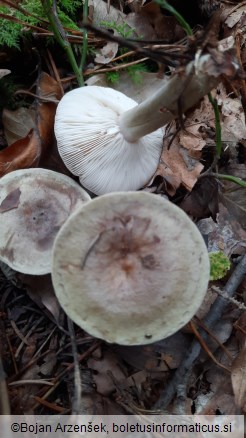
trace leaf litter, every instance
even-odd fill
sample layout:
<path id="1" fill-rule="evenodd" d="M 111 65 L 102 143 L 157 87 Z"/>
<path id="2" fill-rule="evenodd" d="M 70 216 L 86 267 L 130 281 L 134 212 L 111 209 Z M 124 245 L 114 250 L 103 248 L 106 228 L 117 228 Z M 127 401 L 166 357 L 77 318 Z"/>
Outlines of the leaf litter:
<path id="1" fill-rule="evenodd" d="M 8 391 L 12 414 L 37 413 L 43 414 L 71 412 L 74 389 L 73 371 L 74 359 L 71 353 L 71 340 L 64 314 L 56 300 L 50 276 L 36 277 L 19 274 L 1 265 L 0 278 L 1 297 L 0 304 L 0 354 L 7 372 Z M 232 266 L 226 277 L 211 283 L 204 303 L 193 322 L 199 326 L 210 310 L 217 297 L 212 285 L 223 291 L 226 282 L 245 253 L 246 243 L 246 189 L 231 182 L 220 180 L 209 173 L 216 154 L 216 127 L 214 113 L 207 96 L 198 105 L 187 113 L 185 117 L 167 127 L 164 134 L 163 150 L 158 169 L 150 184 L 144 189 L 168 197 L 187 212 L 197 223 L 210 251 L 223 251 L 231 260 Z M 190 324 L 168 339 L 146 346 L 127 347 L 104 344 L 76 327 L 75 332 L 80 368 L 80 377 L 82 384 L 81 413 L 112 414 L 151 412 L 170 382 L 174 371 L 181 368 L 195 332 Z M 246 412 L 245 363 L 245 313 L 236 305 L 228 301 L 226 310 L 206 341 L 206 345 L 186 377 L 183 393 L 182 413 L 216 414 Z M 58 154 L 53 132 L 54 118 L 57 103 L 61 97 L 61 83 L 56 71 L 49 69 L 49 74 L 43 71 L 37 75 L 32 105 L 14 111 L 4 108 L 2 120 L 4 135 L 9 145 L 0 151 L 0 170 L 1 176 L 16 169 L 35 167 L 43 167 L 69 174 Z M 216 171 L 246 180 L 246 139 L 245 117 L 240 92 L 240 80 L 231 83 L 221 82 L 213 94 L 217 99 L 221 120 L 223 154 L 216 162 Z M 163 39 L 169 45 L 178 43 L 184 36 L 183 30 L 173 18 L 162 13 L 159 6 L 151 2 L 140 6 L 135 1 L 129 4 L 131 12 L 125 13 L 113 6 L 108 7 L 102 0 L 90 2 L 90 14 L 94 24 L 100 26 L 103 21 L 113 22 L 115 27 L 127 24 L 132 30 L 133 36 L 151 40 Z M 159 65 L 156 73 L 142 73 L 142 83 L 134 84 L 126 71 L 121 74 L 121 80 L 112 86 L 140 102 L 153 93 L 163 82 L 163 70 Z M 245 25 L 245 9 L 242 1 L 242 7 L 226 9 L 224 13 L 226 17 L 222 22 L 223 36 L 236 38 Z M 102 40 L 93 60 L 92 71 L 96 72 L 98 62 L 111 69 L 119 49 L 119 44 Z M 88 84 L 109 85 L 105 74 L 96 74 L 88 79 Z M 236 297 L 240 305 L 246 298 L 245 280 L 238 289 Z M 173 413 L 180 409 L 177 395 L 168 406 L 168 412 Z M 0 70 L 0 80 L 12 72 L 5 67 Z M 14 193 L 12 198 L 8 201 L 13 209 L 18 202 Z M 60 68 L 59 73 L 62 77 L 66 72 Z M 226 70 L 226 63 L 221 68 Z M 219 366 L 228 368 L 229 372 Z"/>

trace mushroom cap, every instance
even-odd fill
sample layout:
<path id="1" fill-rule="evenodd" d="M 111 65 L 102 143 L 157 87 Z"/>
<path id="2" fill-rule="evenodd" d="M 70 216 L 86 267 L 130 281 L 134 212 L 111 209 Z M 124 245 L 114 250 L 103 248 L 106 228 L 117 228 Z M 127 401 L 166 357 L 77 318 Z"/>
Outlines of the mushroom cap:
<path id="1" fill-rule="evenodd" d="M 160 129 L 139 139 L 135 142 L 130 142 L 126 140 L 121 132 L 119 124 L 119 116 L 126 111 L 134 107 L 137 103 L 120 92 L 112 89 L 96 86 L 89 86 L 75 89 L 65 94 L 58 105 L 55 120 L 55 132 L 59 153 L 66 166 L 74 175 L 78 176 L 82 185 L 89 190 L 98 195 L 116 191 L 125 191 L 136 190 L 142 187 L 148 182 L 155 172 L 159 162 L 163 141 L 163 130 Z"/>
<path id="2" fill-rule="evenodd" d="M 51 269 L 51 251 L 55 237 L 60 228 L 68 218 L 70 214 L 83 205 L 86 201 L 90 200 L 90 196 L 77 183 L 67 176 L 50 170 L 39 168 L 16 170 L 6 175 L 0 179 L 0 259 L 12 268 L 17 271 L 28 274 L 39 275 L 49 273 Z"/>
<path id="3" fill-rule="evenodd" d="M 187 323 L 197 311 L 206 293 L 209 277 L 209 259 L 206 246 L 198 229 L 185 213 L 178 207 L 156 195 L 143 192 L 130 192 L 108 194 L 93 200 L 73 214 L 58 233 L 53 247 L 52 280 L 57 297 L 64 310 L 72 320 L 89 333 L 108 342 L 126 345 L 134 345 L 151 343 L 171 335 Z"/>

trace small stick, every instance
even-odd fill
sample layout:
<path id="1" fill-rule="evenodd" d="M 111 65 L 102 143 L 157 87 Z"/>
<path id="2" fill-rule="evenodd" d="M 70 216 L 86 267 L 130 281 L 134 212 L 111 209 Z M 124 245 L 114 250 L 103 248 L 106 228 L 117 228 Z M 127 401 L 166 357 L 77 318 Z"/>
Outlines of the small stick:
<path id="1" fill-rule="evenodd" d="M 8 393 L 7 386 L 5 379 L 6 375 L 3 367 L 1 355 L 0 357 L 0 415 L 10 415 L 11 413 L 10 409 Z"/>
<path id="2" fill-rule="evenodd" d="M 211 351 L 208 347 L 206 343 L 200 334 L 195 325 L 191 320 L 190 323 L 190 324 L 193 331 L 196 337 L 201 345 L 208 355 L 216 365 L 227 371 L 227 372 L 231 373 L 231 370 L 219 362 L 217 360 Z"/>
<path id="3" fill-rule="evenodd" d="M 176 371 L 172 379 L 166 386 L 159 399 L 156 403 L 154 407 L 162 411 L 170 404 L 176 393 L 178 385 L 180 385 L 198 357 L 201 350 L 201 344 L 195 339 L 188 350 L 185 358 L 180 366 Z M 236 267 L 230 278 L 225 285 L 224 290 L 230 298 L 232 297 L 246 273 L 246 254 L 244 256 Z M 206 317 L 205 317 L 203 322 L 211 329 L 221 317 L 223 312 L 229 302 L 223 297 L 219 296 L 215 301 Z M 206 334 L 202 337 L 206 339 L 207 335 Z"/>
<path id="4" fill-rule="evenodd" d="M 68 317 L 67 319 L 69 332 L 71 341 L 72 351 L 74 362 L 74 396 L 72 413 L 78 416 L 81 410 L 81 398 L 82 388 L 80 370 L 78 356 L 76 341 L 73 321 Z"/>

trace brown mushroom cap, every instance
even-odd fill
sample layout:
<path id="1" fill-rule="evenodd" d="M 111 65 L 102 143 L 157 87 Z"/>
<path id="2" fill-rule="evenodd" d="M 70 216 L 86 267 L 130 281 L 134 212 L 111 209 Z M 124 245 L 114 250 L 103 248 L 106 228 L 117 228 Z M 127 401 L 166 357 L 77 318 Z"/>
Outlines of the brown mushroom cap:
<path id="1" fill-rule="evenodd" d="M 143 192 L 129 192 L 104 195 L 91 201 L 71 216 L 61 229 L 56 238 L 53 249 L 52 279 L 57 297 L 61 305 L 70 318 L 90 334 L 110 342 L 127 345 L 146 344 L 168 337 L 185 325 L 197 311 L 205 295 L 209 278 L 209 260 L 206 246 L 196 226 L 182 210 L 168 201 L 157 196 Z"/>
<path id="2" fill-rule="evenodd" d="M 72 212 L 89 200 L 90 196 L 74 181 L 69 177 L 53 171 L 39 168 L 34 169 L 16 170 L 6 175 L 0 179 L 0 260 L 1 260 L 17 271 L 28 274 L 39 275 L 49 273 L 51 269 L 51 251 L 56 234 Z"/>

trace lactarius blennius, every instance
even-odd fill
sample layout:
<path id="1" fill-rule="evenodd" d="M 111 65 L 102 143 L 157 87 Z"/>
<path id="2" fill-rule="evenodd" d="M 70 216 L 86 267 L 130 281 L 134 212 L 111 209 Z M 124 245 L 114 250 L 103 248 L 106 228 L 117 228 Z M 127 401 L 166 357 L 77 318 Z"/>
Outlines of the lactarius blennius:
<path id="1" fill-rule="evenodd" d="M 185 325 L 197 311 L 205 295 L 209 278 L 209 259 L 205 244 L 196 226 L 180 208 L 156 195 L 143 192 L 130 192 L 103 195 L 86 204 L 71 216 L 58 233 L 53 247 L 52 280 L 57 297 L 64 310 L 72 320 L 89 333 L 108 342 L 128 345 L 147 344 L 168 337 Z"/>
<path id="2" fill-rule="evenodd" d="M 74 181 L 69 177 L 53 171 L 40 168 L 17 170 L 6 175 L 0 179 L 0 260 L 15 270 L 26 274 L 41 275 L 49 273 L 51 269 L 51 251 L 55 237 L 63 223 L 67 220 L 70 214 L 80 207 L 86 202 L 90 200 L 90 196 Z"/>
<path id="3" fill-rule="evenodd" d="M 82 87 L 68 92 L 62 99 L 58 105 L 55 121 L 55 134 L 57 139 L 58 149 L 62 159 L 67 167 L 73 174 L 78 176 L 82 185 L 94 193 L 99 195 L 115 191 L 125 191 L 136 190 L 142 187 L 150 180 L 158 166 L 163 143 L 163 132 L 162 127 L 178 116 L 178 106 L 184 112 L 195 104 L 217 84 L 220 73 L 213 69 L 211 75 L 208 71 L 214 63 L 210 55 L 204 55 L 196 63 L 192 62 L 183 70 L 164 82 L 163 86 L 155 94 L 139 105 L 133 100 L 121 93 L 112 89 L 95 86 Z"/>

